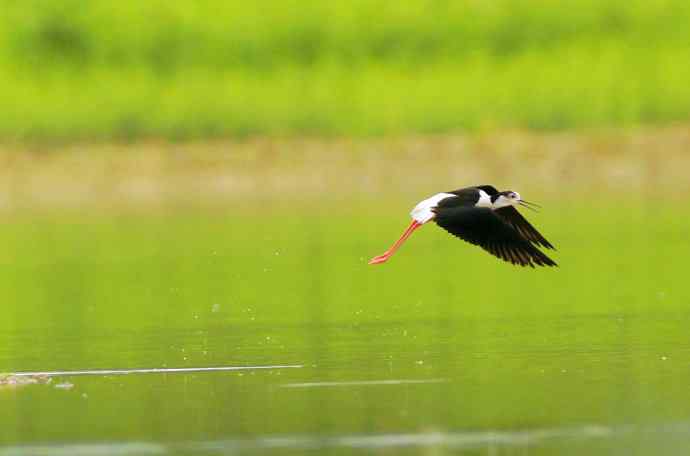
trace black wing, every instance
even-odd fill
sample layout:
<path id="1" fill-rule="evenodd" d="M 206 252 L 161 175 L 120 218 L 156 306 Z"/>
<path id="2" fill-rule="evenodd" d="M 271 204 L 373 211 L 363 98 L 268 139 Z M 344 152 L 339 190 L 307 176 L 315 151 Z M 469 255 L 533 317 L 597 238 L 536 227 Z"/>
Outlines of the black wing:
<path id="1" fill-rule="evenodd" d="M 481 185 L 477 186 L 467 187 L 447 192 L 452 194 L 459 195 L 468 194 L 470 193 L 474 195 L 478 195 L 478 190 L 482 190 L 490 196 L 495 196 L 500 192 L 496 188 L 490 185 Z"/>
<path id="2" fill-rule="evenodd" d="M 524 238 L 533 243 L 550 249 L 555 249 L 552 244 L 547 241 L 520 213 L 514 206 L 509 206 L 494 210 L 502 219 L 520 233 Z"/>
<path id="3" fill-rule="evenodd" d="M 494 196 L 498 194 L 499 192 L 496 188 L 490 185 L 480 185 L 482 186 L 478 186 L 475 188 L 482 190 L 490 196 Z"/>
<path id="4" fill-rule="evenodd" d="M 557 264 L 527 240 L 521 236 L 519 232 L 503 220 L 490 209 L 462 206 L 445 207 L 441 205 L 435 209 L 436 215 L 435 220 L 438 225 L 450 233 L 472 244 L 479 246 L 496 257 L 517 265 L 534 267 L 535 264 L 541 266 L 555 266 Z"/>

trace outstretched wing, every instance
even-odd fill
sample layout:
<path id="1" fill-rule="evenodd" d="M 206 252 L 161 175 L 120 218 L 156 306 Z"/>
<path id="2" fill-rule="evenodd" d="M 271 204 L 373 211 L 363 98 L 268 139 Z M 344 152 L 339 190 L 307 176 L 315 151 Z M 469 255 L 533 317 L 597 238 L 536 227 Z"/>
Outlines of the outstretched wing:
<path id="1" fill-rule="evenodd" d="M 520 213 L 514 206 L 507 206 L 494 211 L 502 218 L 502 219 L 516 230 L 526 239 L 534 244 L 542 246 L 551 249 L 555 249 L 552 244 L 547 241 Z"/>
<path id="2" fill-rule="evenodd" d="M 435 210 L 436 214 L 435 219 L 436 223 L 450 233 L 472 244 L 479 246 L 496 257 L 517 265 L 534 267 L 535 265 L 544 266 L 555 266 L 557 264 L 526 239 L 514 228 L 497 215 L 491 209 L 461 206 L 444 207 L 440 204 Z"/>

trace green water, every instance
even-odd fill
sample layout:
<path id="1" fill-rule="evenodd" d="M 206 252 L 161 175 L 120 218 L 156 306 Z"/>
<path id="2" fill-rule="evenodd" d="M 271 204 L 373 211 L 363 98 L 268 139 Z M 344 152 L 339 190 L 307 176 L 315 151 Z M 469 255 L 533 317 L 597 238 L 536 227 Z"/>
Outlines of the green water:
<path id="1" fill-rule="evenodd" d="M 364 454 L 687 454 L 690 450 L 690 286 L 687 279 L 689 211 L 637 202 L 628 208 L 551 203 L 544 213 L 529 217 L 559 249 L 553 256 L 561 266 L 554 270 L 521 270 L 500 262 L 430 226 L 418 231 L 389 263 L 374 268 L 365 262 L 388 247 L 408 223 L 402 211 L 376 215 L 374 210 L 259 208 L 214 213 L 175 209 L 147 215 L 60 214 L 6 216 L 0 228 L 0 372 L 32 372 L 224 367 L 249 367 L 230 371 L 71 375 L 61 373 L 45 383 L 0 387 L 0 456 L 32 454 L 262 454 L 267 453 Z"/>

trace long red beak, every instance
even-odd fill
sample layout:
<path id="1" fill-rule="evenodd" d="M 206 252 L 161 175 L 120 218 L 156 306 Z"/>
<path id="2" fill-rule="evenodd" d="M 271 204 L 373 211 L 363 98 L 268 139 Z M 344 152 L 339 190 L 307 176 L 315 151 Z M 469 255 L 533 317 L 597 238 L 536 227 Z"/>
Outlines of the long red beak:
<path id="1" fill-rule="evenodd" d="M 395 243 L 395 244 L 382 254 L 375 257 L 370 260 L 368 264 L 378 264 L 386 262 L 410 236 L 416 229 L 423 225 L 415 220 L 412 221 L 412 222 L 402 235 Z"/>

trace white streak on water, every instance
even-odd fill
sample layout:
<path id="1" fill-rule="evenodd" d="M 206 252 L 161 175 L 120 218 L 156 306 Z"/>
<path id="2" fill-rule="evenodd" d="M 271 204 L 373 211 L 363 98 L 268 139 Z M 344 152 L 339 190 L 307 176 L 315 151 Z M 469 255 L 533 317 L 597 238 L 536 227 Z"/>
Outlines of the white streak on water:
<path id="1" fill-rule="evenodd" d="M 421 384 L 426 384 L 445 383 L 450 380 L 443 378 L 435 378 L 433 379 L 401 379 L 383 380 L 361 381 L 349 381 L 327 382 L 286 383 L 280 386 L 284 388 L 306 388 L 329 387 L 365 386 L 390 385 Z"/>
<path id="2" fill-rule="evenodd" d="M 207 367 L 166 368 L 119 369 L 103 370 L 86 370 L 64 371 L 26 372 L 11 373 L 10 375 L 16 377 L 54 377 L 58 376 L 113 375 L 146 374 L 188 373 L 203 372 L 233 371 L 256 370 L 300 368 L 304 365 L 268 365 L 264 366 L 229 366 Z"/>

